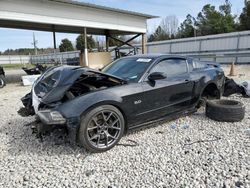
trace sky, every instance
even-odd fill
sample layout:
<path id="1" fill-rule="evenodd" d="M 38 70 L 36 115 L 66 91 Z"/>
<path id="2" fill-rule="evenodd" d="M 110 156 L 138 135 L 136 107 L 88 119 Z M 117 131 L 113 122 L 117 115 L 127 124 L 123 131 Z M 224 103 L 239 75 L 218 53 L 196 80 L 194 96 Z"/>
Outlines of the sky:
<path id="1" fill-rule="evenodd" d="M 205 4 L 210 4 L 214 5 L 218 8 L 226 0 L 78 0 L 80 1 L 92 3 L 106 6 L 116 8 L 139 12 L 158 16 L 165 17 L 171 15 L 176 15 L 180 22 L 184 20 L 187 14 L 191 14 L 195 18 Z M 44 48 L 53 46 L 53 37 L 52 33 L 48 32 L 43 32 L 26 30 L 8 29 L 4 28 L 0 28 L 0 51 L 3 51 L 7 49 L 26 48 L 32 48 L 33 32 L 35 33 L 36 39 L 38 42 L 38 48 Z M 244 0 L 231 0 L 232 6 L 232 10 L 233 14 L 239 15 L 242 11 L 244 4 Z M 56 33 L 57 43 L 57 47 L 62 39 L 67 38 L 74 42 L 77 36 L 76 34 Z M 151 33 L 151 31 L 158 26 L 160 19 L 153 19 L 148 21 L 148 29 Z"/>

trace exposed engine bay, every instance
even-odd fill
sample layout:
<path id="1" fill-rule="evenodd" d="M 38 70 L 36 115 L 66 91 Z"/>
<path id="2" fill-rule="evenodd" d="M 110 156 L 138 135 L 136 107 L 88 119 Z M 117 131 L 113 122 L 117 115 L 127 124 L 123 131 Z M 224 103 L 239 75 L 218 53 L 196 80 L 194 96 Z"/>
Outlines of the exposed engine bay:
<path id="1" fill-rule="evenodd" d="M 81 75 L 74 83 L 70 88 L 67 92 L 66 90 L 65 96 L 63 100 L 69 100 L 87 93 L 104 89 L 118 85 L 122 84 L 118 81 L 112 78 L 95 73 L 93 73 L 89 72 L 91 73 Z"/>

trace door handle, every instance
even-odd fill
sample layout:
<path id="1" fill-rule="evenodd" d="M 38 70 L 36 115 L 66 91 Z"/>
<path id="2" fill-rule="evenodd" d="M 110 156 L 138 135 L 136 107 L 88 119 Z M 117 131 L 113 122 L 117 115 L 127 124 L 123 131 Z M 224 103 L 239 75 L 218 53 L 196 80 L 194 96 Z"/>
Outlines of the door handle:
<path id="1" fill-rule="evenodd" d="M 190 80 L 189 79 L 185 79 L 185 82 L 189 82 Z"/>

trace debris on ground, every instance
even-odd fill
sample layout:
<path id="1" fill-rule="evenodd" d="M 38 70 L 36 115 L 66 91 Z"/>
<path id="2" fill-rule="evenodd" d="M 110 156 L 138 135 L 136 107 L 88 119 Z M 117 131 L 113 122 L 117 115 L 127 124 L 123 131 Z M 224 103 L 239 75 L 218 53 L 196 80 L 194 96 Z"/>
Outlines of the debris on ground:
<path id="1" fill-rule="evenodd" d="M 182 124 L 184 125 L 181 125 L 181 129 L 188 129 L 189 127 L 190 126 L 186 124 Z"/>
<path id="2" fill-rule="evenodd" d="M 231 95 L 236 94 L 240 94 L 244 97 L 250 97 L 250 81 L 243 81 L 236 83 L 236 81 L 232 79 L 226 77 L 225 83 L 223 96 L 225 97 L 229 97 Z"/>
<path id="3" fill-rule="evenodd" d="M 249 135 L 250 135 L 250 128 L 246 129 L 245 128 L 244 133 L 245 133 Z"/>

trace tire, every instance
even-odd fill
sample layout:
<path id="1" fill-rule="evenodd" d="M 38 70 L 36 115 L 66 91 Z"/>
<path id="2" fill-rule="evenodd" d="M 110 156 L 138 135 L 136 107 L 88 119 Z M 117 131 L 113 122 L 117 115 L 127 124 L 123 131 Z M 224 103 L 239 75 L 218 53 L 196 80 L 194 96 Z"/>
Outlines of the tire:
<path id="1" fill-rule="evenodd" d="M 244 119 L 245 113 L 245 109 L 244 105 L 240 102 L 233 100 L 210 100 L 212 101 L 207 101 L 206 108 L 206 116 L 216 121 L 225 122 L 238 122 Z"/>
<path id="2" fill-rule="evenodd" d="M 81 117 L 81 122 L 78 134 L 78 138 L 79 144 L 91 152 L 97 153 L 106 151 L 114 147 L 119 141 L 123 135 L 125 127 L 125 123 L 124 118 L 122 114 L 116 107 L 109 105 L 102 105 L 91 110 L 85 115 Z"/>
<path id="3" fill-rule="evenodd" d="M 6 84 L 5 77 L 2 75 L 0 75 L 0 88 L 3 88 Z"/>

